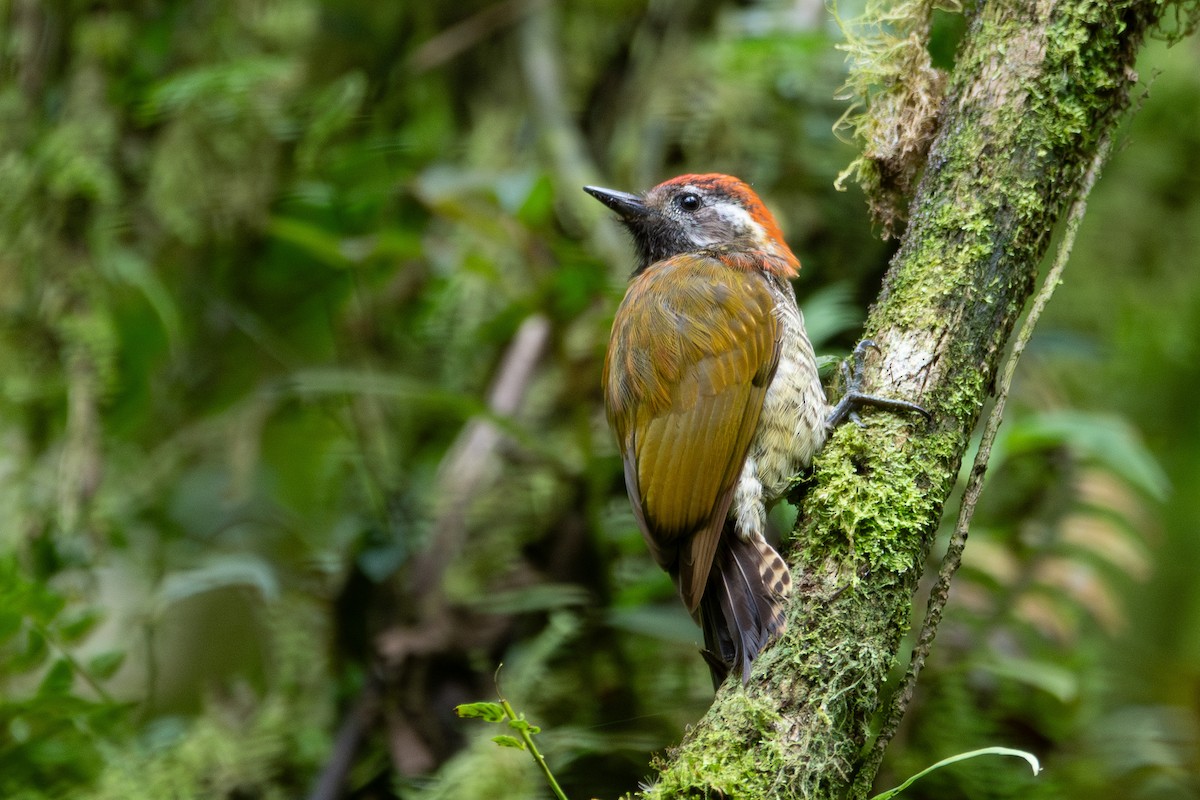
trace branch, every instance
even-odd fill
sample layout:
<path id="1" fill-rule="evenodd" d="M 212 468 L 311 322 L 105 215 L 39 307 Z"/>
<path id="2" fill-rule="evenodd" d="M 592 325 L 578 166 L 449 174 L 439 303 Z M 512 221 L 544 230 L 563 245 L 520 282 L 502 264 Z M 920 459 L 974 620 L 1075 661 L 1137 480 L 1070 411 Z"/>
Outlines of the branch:
<path id="1" fill-rule="evenodd" d="M 1136 51 L 1167 8 L 1152 2 L 1095 3 L 1088 0 L 993 0 L 980 4 L 961 48 L 929 160 L 912 206 L 911 221 L 865 330 L 883 351 L 867 374 L 875 393 L 917 400 L 935 414 L 929 427 L 887 414 L 868 415 L 864 427 L 843 426 L 817 458 L 791 557 L 796 588 L 784 637 L 759 657 L 747 688 L 727 682 L 708 712 L 673 753 L 647 797 L 843 798 L 853 785 L 883 685 L 910 619 L 913 594 L 940 517 L 1013 329 L 1030 294 L 1052 230 L 1106 137 L 1129 104 Z"/>
<path id="2" fill-rule="evenodd" d="M 971 523 L 980 496 L 994 441 L 1002 420 L 1008 394 L 1018 364 L 1044 309 L 1059 283 L 1072 249 L 1079 225 L 1086 211 L 1088 198 L 1110 149 L 1110 139 L 1106 137 L 1100 145 L 1084 178 L 1067 220 L 1067 226 L 1053 263 L 1020 330 L 1004 368 L 996 393 L 996 400 L 987 421 L 962 500 L 957 521 L 929 598 L 926 614 L 903 681 L 892 695 L 888 716 L 856 776 L 854 796 L 866 797 L 887 749 L 913 697 L 917 680 L 931 649 L 949 595 L 950 583 L 960 566 Z"/>

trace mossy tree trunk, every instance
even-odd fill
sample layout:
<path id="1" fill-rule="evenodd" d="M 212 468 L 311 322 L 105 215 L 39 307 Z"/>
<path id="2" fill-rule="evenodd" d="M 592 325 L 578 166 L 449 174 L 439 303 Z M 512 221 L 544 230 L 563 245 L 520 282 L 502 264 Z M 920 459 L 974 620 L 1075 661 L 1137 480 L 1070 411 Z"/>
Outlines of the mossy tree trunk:
<path id="1" fill-rule="evenodd" d="M 919 401 L 933 413 L 933 422 L 867 411 L 863 427 L 844 425 L 817 459 L 790 557 L 797 586 L 786 636 L 758 659 L 748 687 L 726 683 L 709 712 L 660 766 L 660 779 L 645 797 L 828 798 L 849 796 L 868 737 L 868 723 L 881 702 L 881 690 L 910 619 L 913 595 L 943 508 L 1012 331 L 1031 292 L 1056 222 L 1076 192 L 1082 176 L 1136 92 L 1135 54 L 1166 13 L 1196 14 L 1195 4 L 1126 0 L 979 0 L 949 83 L 940 123 L 901 246 L 865 330 L 882 354 L 868 360 L 868 391 Z"/>

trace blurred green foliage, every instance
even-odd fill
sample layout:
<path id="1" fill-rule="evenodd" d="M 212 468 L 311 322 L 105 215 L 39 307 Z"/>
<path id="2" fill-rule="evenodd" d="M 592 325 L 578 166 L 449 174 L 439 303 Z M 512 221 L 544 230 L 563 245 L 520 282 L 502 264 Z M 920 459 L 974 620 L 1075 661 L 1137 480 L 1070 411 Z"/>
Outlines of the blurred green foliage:
<path id="1" fill-rule="evenodd" d="M 505 692 L 544 727 L 539 741 L 570 796 L 616 796 L 646 777 L 650 752 L 668 747 L 711 698 L 695 630 L 636 532 L 599 402 L 598 379 L 607 330 L 631 257 L 611 219 L 578 189 L 586 181 L 639 190 L 680 171 L 729 171 L 752 181 L 778 214 L 805 265 L 797 289 L 818 348 L 844 353 L 891 253 L 868 223 L 861 195 L 830 188 L 855 151 L 831 133 L 845 107 L 832 96 L 845 77 L 836 29 L 821 3 L 482 2 L 373 4 L 360 0 L 139 0 L 129 3 L 11 0 L 0 4 L 0 528 L 0 793 L 7 797 L 294 797 L 310 791 L 345 743 L 356 709 L 371 709 L 344 776 L 350 797 L 536 797 L 542 789 L 533 767 L 452 717 L 454 704 L 490 696 L 494 667 L 505 661 Z M 1096 194 L 1067 276 L 1022 371 L 963 572 L 915 707 L 885 766 L 884 786 L 952 753 L 987 745 L 1024 746 L 1044 759 L 1043 777 L 990 758 L 937 772 L 906 796 L 1191 797 L 1200 792 L 1200 594 L 1192 573 L 1200 558 L 1200 431 L 1196 413 L 1200 230 L 1200 49 L 1191 41 L 1147 51 L 1141 84 L 1150 88 Z M 933 63 L 947 67 L 962 27 L 938 17 Z M 533 360 L 514 396 L 497 404 L 513 352 Z"/>

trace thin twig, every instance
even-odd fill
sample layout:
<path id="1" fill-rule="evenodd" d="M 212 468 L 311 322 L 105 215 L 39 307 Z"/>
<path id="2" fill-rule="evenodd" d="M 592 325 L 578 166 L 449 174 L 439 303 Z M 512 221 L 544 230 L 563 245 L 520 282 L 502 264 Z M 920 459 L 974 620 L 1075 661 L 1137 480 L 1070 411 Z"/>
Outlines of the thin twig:
<path id="1" fill-rule="evenodd" d="M 413 52 L 408 61 L 414 71 L 420 73 L 440 66 L 508 26 L 516 23 L 529 9 L 528 0 L 508 0 L 487 7 L 433 36 Z"/>
<path id="2" fill-rule="evenodd" d="M 1073 246 L 1079 225 L 1086 211 L 1088 198 L 1110 149 L 1110 137 L 1106 135 L 1099 144 L 1095 156 L 1084 175 L 1069 214 L 1064 232 L 1053 263 L 1018 334 L 997 386 L 996 401 L 987 421 L 965 490 L 957 522 L 941 564 L 936 582 L 930 593 L 925 619 L 913 650 L 905 677 L 892 696 L 888 716 L 856 776 L 853 797 L 866 797 L 889 743 L 894 736 L 914 694 L 917 679 L 929 653 L 948 598 L 950 583 L 961 563 L 969 528 L 983 485 L 983 480 L 1017 365 L 1043 311 L 1059 283 Z"/>

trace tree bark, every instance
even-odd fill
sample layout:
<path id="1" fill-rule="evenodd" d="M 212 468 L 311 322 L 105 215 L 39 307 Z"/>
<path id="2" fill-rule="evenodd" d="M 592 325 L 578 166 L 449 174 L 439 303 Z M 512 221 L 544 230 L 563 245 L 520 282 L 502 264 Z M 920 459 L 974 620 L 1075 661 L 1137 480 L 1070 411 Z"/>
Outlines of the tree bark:
<path id="1" fill-rule="evenodd" d="M 990 392 L 1006 344 L 1032 289 L 1054 227 L 1101 143 L 1127 108 L 1137 81 L 1134 57 L 1146 37 L 1171 10 L 1196 16 L 1195 5 L 1145 0 L 979 0 L 947 90 L 937 135 L 911 209 L 910 222 L 865 329 L 881 350 L 867 367 L 868 391 L 918 401 L 933 413 L 933 421 L 864 412 L 864 426 L 844 425 L 817 458 L 789 556 L 796 584 L 786 635 L 758 658 L 748 687 L 727 681 L 705 716 L 659 766 L 660 778 L 644 797 L 831 798 L 850 794 L 885 680 L 909 623 L 914 590 L 969 439 Z"/>

